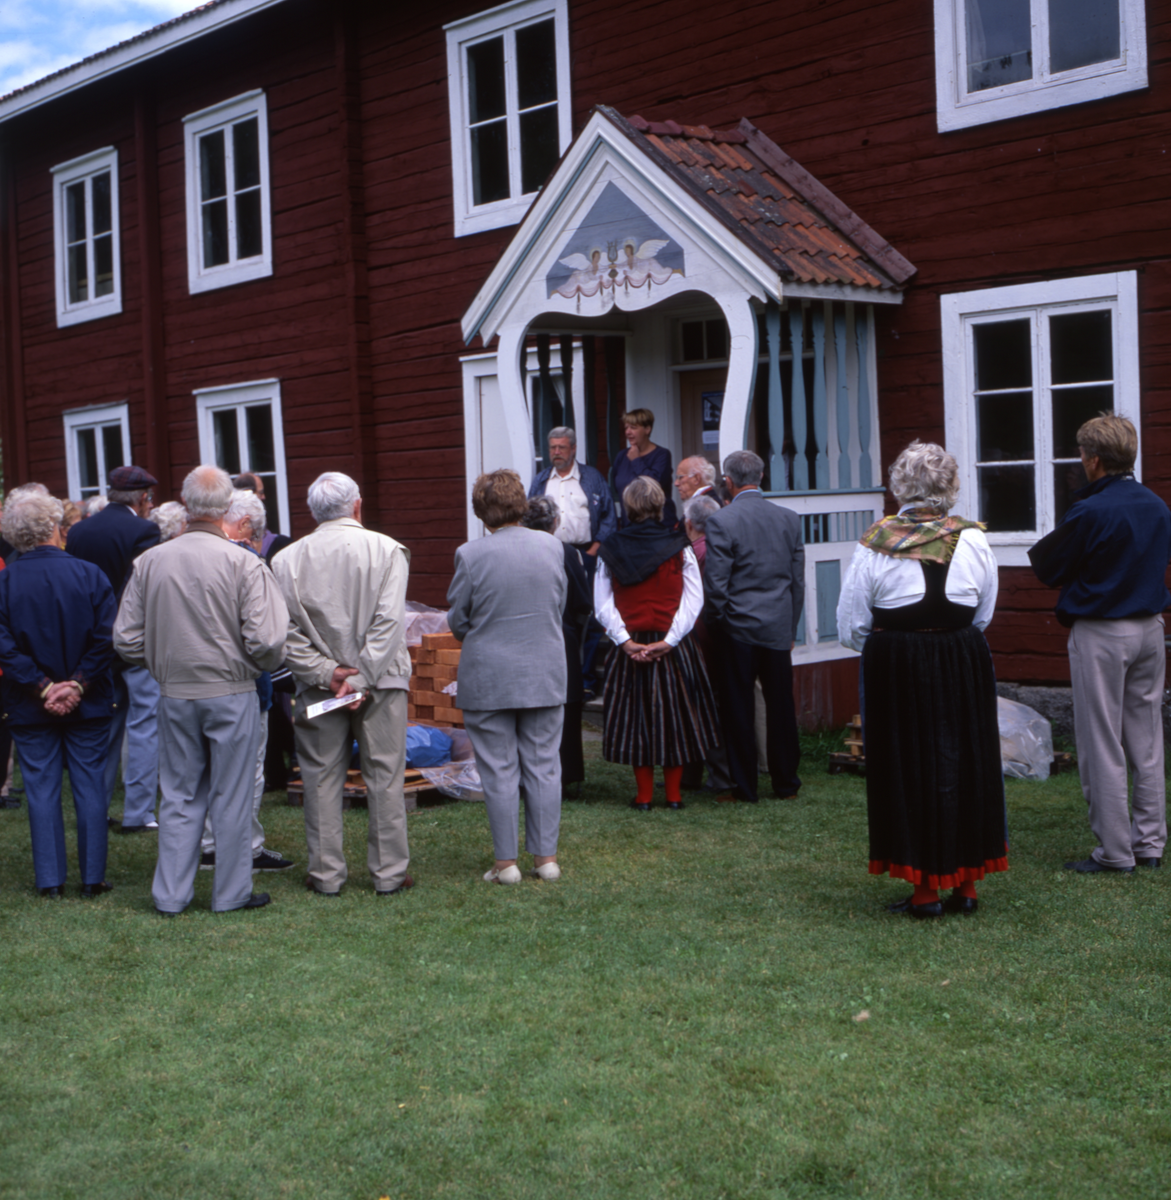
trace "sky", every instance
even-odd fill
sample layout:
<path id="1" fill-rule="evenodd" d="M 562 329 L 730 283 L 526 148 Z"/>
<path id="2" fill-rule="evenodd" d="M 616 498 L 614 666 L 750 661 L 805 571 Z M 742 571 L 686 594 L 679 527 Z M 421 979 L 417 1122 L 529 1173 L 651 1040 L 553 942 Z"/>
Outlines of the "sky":
<path id="1" fill-rule="evenodd" d="M 0 0 L 0 97 L 197 6 L 200 0 Z"/>

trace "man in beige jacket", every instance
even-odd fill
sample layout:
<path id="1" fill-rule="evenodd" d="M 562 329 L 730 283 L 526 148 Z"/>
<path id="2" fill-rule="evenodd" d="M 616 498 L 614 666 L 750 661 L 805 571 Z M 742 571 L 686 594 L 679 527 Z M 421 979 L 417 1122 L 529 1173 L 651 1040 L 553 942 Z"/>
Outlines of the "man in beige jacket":
<path id="1" fill-rule="evenodd" d="M 186 477 L 181 495 L 191 517 L 185 533 L 136 558 L 113 631 L 115 649 L 129 663 L 147 667 L 160 685 L 159 725 L 160 763 L 159 854 L 152 891 L 157 911 L 171 917 L 184 909 L 193 897 L 205 816 L 209 814 L 217 849 L 211 908 L 216 912 L 261 907 L 269 902 L 268 893 L 252 893 L 251 826 L 253 779 L 260 734 L 260 714 L 254 682 L 261 671 L 278 668 L 283 658 L 288 611 L 268 568 L 257 556 L 242 552 L 224 534 L 223 519 L 233 498 L 230 476 L 215 466 L 199 466 Z"/>
<path id="2" fill-rule="evenodd" d="M 344 474 L 328 471 L 309 487 L 308 502 L 318 528 L 273 557 L 273 569 L 291 613 L 285 661 L 298 683 L 295 735 L 304 788 L 304 808 L 309 860 L 308 888 L 319 894 L 336 898 L 348 875 L 342 842 L 342 797 L 352 738 L 358 741 L 362 774 L 367 788 L 368 822 L 367 861 L 377 895 L 388 896 L 412 886 L 403 787 L 410 661 L 405 639 L 405 602 L 410 552 L 394 540 L 361 526 L 361 498 L 357 483 Z M 364 699 L 309 720 L 306 708 L 327 698 L 361 693 Z"/>

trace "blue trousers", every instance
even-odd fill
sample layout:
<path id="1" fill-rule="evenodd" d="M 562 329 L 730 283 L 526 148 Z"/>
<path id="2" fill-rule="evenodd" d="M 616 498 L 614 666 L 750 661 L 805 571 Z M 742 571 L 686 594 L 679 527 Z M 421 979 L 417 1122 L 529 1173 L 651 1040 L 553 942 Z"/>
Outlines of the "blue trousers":
<path id="1" fill-rule="evenodd" d="M 63 767 L 68 766 L 77 820 L 78 854 L 82 884 L 103 882 L 107 859 L 107 806 L 103 775 L 108 739 L 109 718 L 12 727 L 10 730 L 19 752 L 27 799 L 36 887 L 43 888 L 64 885 L 67 866 L 62 805 Z"/>
<path id="2" fill-rule="evenodd" d="M 124 775 L 124 800 L 122 822 L 123 827 L 139 827 L 154 819 L 159 767 L 157 716 L 160 695 L 159 684 L 145 667 L 128 667 L 115 677 L 115 709 L 109 732 L 108 757 L 105 766 L 105 784 L 107 807 L 112 803 L 125 733 L 127 745 L 127 760 Z"/>

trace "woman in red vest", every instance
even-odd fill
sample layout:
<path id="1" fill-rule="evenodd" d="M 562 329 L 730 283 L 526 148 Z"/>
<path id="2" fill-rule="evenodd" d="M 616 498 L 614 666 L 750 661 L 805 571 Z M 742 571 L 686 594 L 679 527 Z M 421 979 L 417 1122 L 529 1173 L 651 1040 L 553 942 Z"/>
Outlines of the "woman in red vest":
<path id="1" fill-rule="evenodd" d="M 711 687 L 701 659 L 689 636 L 703 605 L 703 590 L 698 565 L 685 533 L 668 531 L 662 524 L 665 496 L 656 480 L 643 476 L 628 485 L 621 496 L 629 524 L 606 540 L 599 550 L 594 592 L 595 615 L 616 647 L 608 670 L 603 695 L 605 711 L 603 749 L 605 760 L 633 766 L 638 792 L 632 806 L 641 812 L 651 810 L 655 765 L 663 765 L 668 809 L 683 808 L 680 786 L 684 763 L 701 760 L 718 739 L 717 715 Z"/>

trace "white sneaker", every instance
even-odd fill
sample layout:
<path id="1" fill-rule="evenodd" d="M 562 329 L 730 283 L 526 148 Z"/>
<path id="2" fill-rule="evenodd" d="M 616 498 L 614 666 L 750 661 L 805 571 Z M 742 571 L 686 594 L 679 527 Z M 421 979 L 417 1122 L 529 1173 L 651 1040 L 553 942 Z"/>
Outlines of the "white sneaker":
<path id="1" fill-rule="evenodd" d="M 500 870 L 493 868 L 483 876 L 484 881 L 508 885 L 516 884 L 522 881 L 522 874 L 519 868 L 514 864 Z"/>
<path id="2" fill-rule="evenodd" d="M 558 864 L 554 861 L 535 867 L 531 873 L 534 876 L 544 881 L 551 882 L 558 880 L 561 876 L 561 872 Z"/>
<path id="3" fill-rule="evenodd" d="M 147 830 L 156 830 L 159 828 L 157 820 L 149 819 L 144 823 L 143 828 Z"/>

